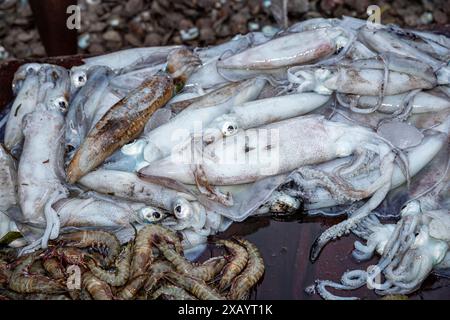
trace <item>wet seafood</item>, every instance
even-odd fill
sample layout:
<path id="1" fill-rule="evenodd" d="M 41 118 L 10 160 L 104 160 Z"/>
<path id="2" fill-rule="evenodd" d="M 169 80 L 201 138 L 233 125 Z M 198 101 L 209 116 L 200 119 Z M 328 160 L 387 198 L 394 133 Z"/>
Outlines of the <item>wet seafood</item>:
<path id="1" fill-rule="evenodd" d="M 9 288 L 19 293 L 43 293 L 45 294 L 60 293 L 65 291 L 65 287 L 58 281 L 45 276 L 29 274 L 27 270 L 34 262 L 37 258 L 37 254 L 32 254 L 22 260 L 13 271 L 10 278 L 9 283 Z"/>
<path id="2" fill-rule="evenodd" d="M 152 176 L 172 178 L 185 183 L 196 184 L 196 174 L 202 175 L 207 182 L 212 185 L 228 185 L 252 182 L 266 176 L 289 172 L 299 167 L 338 158 L 345 157 L 373 146 L 377 153 L 382 157 L 389 152 L 390 147 L 382 139 L 372 132 L 361 127 L 345 125 L 341 123 L 328 121 L 320 116 L 313 115 L 290 119 L 259 127 L 267 133 L 262 138 L 257 130 L 248 130 L 240 132 L 233 136 L 225 138 L 223 142 L 220 140 L 206 147 L 200 165 L 202 173 L 195 169 L 191 163 L 183 163 L 184 158 L 179 159 L 171 157 L 155 162 L 139 171 L 142 176 Z"/>
<path id="3" fill-rule="evenodd" d="M 171 282 L 178 286 L 180 286 L 184 289 L 189 292 L 197 298 L 201 300 L 223 300 L 226 298 L 219 294 L 212 288 L 206 285 L 203 281 L 192 278 L 187 275 L 183 275 L 170 272 L 165 275 L 166 279 Z"/>
<path id="4" fill-rule="evenodd" d="M 138 69 L 146 66 L 164 63 L 168 55 L 172 50 L 177 48 L 177 46 L 169 46 L 165 47 L 156 47 L 131 49 L 123 50 L 100 56 L 87 58 L 83 60 L 84 64 L 80 66 L 71 68 L 71 77 L 72 85 L 77 88 L 84 86 L 88 79 L 88 73 L 91 67 L 99 66 L 103 66 L 119 72 L 123 72 L 128 70 Z"/>
<path id="5" fill-rule="evenodd" d="M 161 75 L 147 81 L 134 91 L 129 96 L 122 100 L 107 112 L 88 135 L 81 146 L 76 152 L 67 170 L 68 183 L 73 183 L 100 164 L 119 147 L 137 137 L 143 128 L 143 126 L 153 112 L 163 105 L 172 94 L 172 86 L 171 79 L 167 76 Z"/>
<path id="6" fill-rule="evenodd" d="M 168 65 L 167 69 L 170 74 L 163 74 L 157 75 L 143 83 L 126 97 L 113 106 L 102 118 L 89 133 L 81 146 L 76 152 L 67 169 L 67 178 L 69 183 L 73 183 L 100 164 L 117 149 L 136 138 L 142 131 L 146 123 L 154 112 L 161 107 L 172 97 L 173 93 L 181 89 L 190 73 L 194 70 L 198 63 L 194 56 L 186 49 L 182 49 L 172 53 L 168 58 Z"/>
<path id="7" fill-rule="evenodd" d="M 61 199 L 52 206 L 57 213 L 62 227 L 88 227 L 109 228 L 129 227 L 131 223 L 139 219 L 139 211 L 151 208 L 141 204 L 131 204 L 120 201 L 112 201 L 95 197 L 89 197 L 85 199 L 75 198 Z"/>
<path id="8" fill-rule="evenodd" d="M 223 114 L 228 113 L 234 104 L 252 100 L 259 94 L 265 84 L 264 80 L 255 78 L 244 82 L 231 88 L 225 88 L 228 92 L 222 93 L 229 97 L 224 102 L 220 103 L 215 102 L 210 107 L 206 97 L 197 103 L 191 105 L 185 110 L 180 113 L 166 124 L 159 127 L 151 131 L 144 137 L 146 144 L 142 154 L 147 163 L 170 155 L 173 149 L 182 146 L 189 136 L 197 130 L 202 130 L 203 127 L 208 125 L 213 119 Z M 214 92 L 214 96 L 208 98 L 216 100 L 222 97 Z M 143 166 L 141 165 L 137 169 Z"/>
<path id="9" fill-rule="evenodd" d="M 68 112 L 66 118 L 65 138 L 66 142 L 66 151 L 70 152 L 77 149 L 81 144 L 91 127 L 98 107 L 110 80 L 112 71 L 109 68 L 98 66 L 89 69 L 88 74 L 88 80 L 84 86 L 80 89 L 70 103 Z"/>
<path id="10" fill-rule="evenodd" d="M 357 95 L 378 96 L 382 91 L 384 95 L 394 95 L 403 93 L 418 89 L 433 89 L 436 85 L 436 80 L 433 74 L 428 78 L 421 74 L 408 73 L 391 70 L 387 72 L 383 70 L 381 65 L 370 68 L 350 65 L 337 67 L 336 70 L 319 67 L 313 67 L 309 69 L 294 67 L 289 70 L 290 80 L 293 83 L 298 85 L 296 91 L 301 92 L 314 91 L 320 94 L 330 94 L 334 92 Z M 379 64 L 378 60 L 373 60 L 373 64 Z M 387 80 L 385 78 L 388 73 Z"/>
<path id="11" fill-rule="evenodd" d="M 255 74 L 254 71 L 267 72 L 294 65 L 310 63 L 329 57 L 349 42 L 349 37 L 342 28 L 321 28 L 282 36 L 229 57 L 221 60 L 217 64 L 221 74 L 227 78 L 234 78 L 249 74 Z"/>
<path id="12" fill-rule="evenodd" d="M 67 196 L 67 189 L 62 185 L 63 175 L 62 161 L 63 153 L 64 115 L 67 110 L 67 101 L 69 78 L 66 70 L 60 67 L 48 65 L 43 67 L 39 70 L 39 77 L 44 79 L 39 94 L 42 98 L 41 102 L 37 105 L 34 111 L 26 116 L 23 132 L 25 137 L 23 149 L 18 168 L 18 191 L 20 206 L 24 220 L 31 223 L 47 225 L 41 239 L 29 248 L 33 248 L 37 245 L 45 248 L 49 239 L 55 239 L 59 232 L 59 219 L 51 206 L 57 201 Z"/>
<path id="13" fill-rule="evenodd" d="M 209 128 L 205 129 L 205 134 L 204 138 L 205 142 L 210 143 L 223 137 L 229 136 L 237 133 L 240 128 L 244 130 L 287 119 L 306 114 L 325 104 L 329 99 L 329 97 L 313 93 L 302 93 L 257 100 L 232 107 L 231 112 L 217 118 L 209 125 Z"/>
<path id="14" fill-rule="evenodd" d="M 127 281 L 129 276 L 130 270 L 130 266 L 132 255 L 132 248 L 131 244 L 126 245 L 117 258 L 115 262 L 115 271 L 106 270 L 106 271 L 97 266 L 95 262 L 91 260 L 87 263 L 90 270 L 94 276 L 112 286 L 120 286 L 124 285 Z"/>
<path id="15" fill-rule="evenodd" d="M 231 254 L 231 258 L 224 268 L 223 273 L 218 286 L 219 291 L 223 291 L 229 287 L 236 276 L 240 274 L 242 270 L 246 267 L 249 257 L 247 250 L 239 244 L 230 240 L 223 240 L 216 242 L 216 245 L 221 245 L 225 247 L 227 251 Z"/>
<path id="16" fill-rule="evenodd" d="M 248 241 L 244 239 L 236 239 L 242 246 L 244 246 L 248 253 L 248 261 L 246 266 L 242 273 L 234 279 L 231 285 L 228 296 L 229 299 L 236 300 L 244 299 L 249 294 L 249 290 L 261 279 L 264 273 L 265 269 L 264 262 L 260 254 L 258 249 L 253 244 Z"/>
<path id="17" fill-rule="evenodd" d="M 378 295 L 409 294 L 419 288 L 430 272 L 447 277 L 450 264 L 448 171 L 435 170 L 448 146 L 450 127 L 450 42 L 446 37 L 344 17 L 340 19 L 313 19 L 296 24 L 270 37 L 256 31 L 211 48 L 190 50 L 180 46 L 131 49 L 83 60 L 84 65 L 73 67 L 70 74 L 63 67 L 34 63 L 20 66 L 12 82 L 15 98 L 0 120 L 0 130 L 6 124 L 5 138 L 0 148 L 0 245 L 10 247 L 0 261 L 0 297 L 16 299 L 69 297 L 73 299 L 205 299 L 245 299 L 264 274 L 264 262 L 256 247 L 242 238 L 218 241 L 228 254 L 199 263 L 210 237 L 226 230 L 233 222 L 264 214 L 287 215 L 300 211 L 309 215 L 344 216 L 348 218 L 326 230 L 312 245 L 310 259 L 316 260 L 325 244 L 351 232 L 366 242 L 355 242 L 354 258 L 366 261 L 376 253 L 381 257 L 373 269 L 347 271 L 338 283 L 321 279 L 307 289 L 327 299 L 338 298 L 327 289 L 353 290 L 369 283 Z M 71 290 L 62 283 L 71 277 L 70 266 L 79 269 L 83 287 Z M 385 222 L 383 218 L 395 218 L 397 223 Z"/>
<path id="18" fill-rule="evenodd" d="M 156 236 L 163 239 L 174 246 L 177 252 L 182 252 L 181 244 L 176 234 L 172 231 L 158 225 L 147 225 L 141 229 L 136 237 L 135 242 L 133 257 L 131 264 L 131 278 L 134 278 L 143 274 L 144 274 L 152 262 L 153 260 L 153 251 L 154 241 Z"/>
<path id="19" fill-rule="evenodd" d="M 48 258 L 50 259 L 46 259 L 42 262 L 43 268 L 44 268 L 46 272 L 48 272 L 51 278 L 59 280 L 60 279 L 64 279 L 65 277 L 65 272 L 57 258 Z"/>
<path id="20" fill-rule="evenodd" d="M 91 247 L 100 249 L 102 253 L 105 252 L 105 264 L 108 265 L 112 263 L 116 258 L 120 251 L 120 244 L 116 237 L 110 233 L 100 230 L 84 230 L 86 231 L 81 231 L 63 234 L 57 239 L 60 241 L 66 246 L 70 246 L 78 248 L 87 248 Z"/>
<path id="21" fill-rule="evenodd" d="M 205 281 L 210 281 L 221 271 L 224 266 L 226 261 L 223 257 L 216 257 L 209 260 L 198 266 L 192 264 L 179 254 L 166 243 L 165 243 L 159 239 L 155 239 L 155 243 L 166 259 L 172 263 L 177 271 L 198 279 Z"/>
<path id="22" fill-rule="evenodd" d="M 144 180 L 139 178 L 135 173 L 113 170 L 99 169 L 89 173 L 80 180 L 80 184 L 90 189 L 100 193 L 106 194 L 133 201 L 141 202 L 161 208 L 171 212 L 175 206 L 175 204 L 179 199 L 194 200 L 195 198 L 188 189 L 184 188 L 184 191 L 167 188 Z"/>
<path id="23" fill-rule="evenodd" d="M 156 299 L 162 296 L 167 299 L 168 297 L 172 300 L 196 300 L 196 298 L 194 297 L 185 290 L 176 286 L 170 285 L 165 285 L 156 290 L 152 295 L 152 299 Z"/>
<path id="24" fill-rule="evenodd" d="M 16 190 L 17 190 L 17 166 L 14 160 L 10 154 L 4 149 L 3 145 L 0 145 L 0 183 L 1 187 L 0 192 L 0 211 L 5 212 L 10 208 L 16 205 L 18 202 Z M 4 236 L 3 226 L 0 232 L 0 236 Z"/>
<path id="25" fill-rule="evenodd" d="M 95 300 L 113 300 L 114 298 L 113 294 L 109 285 L 105 282 L 101 280 L 96 277 L 90 272 L 85 272 L 82 277 L 82 285 L 92 297 Z"/>
<path id="26" fill-rule="evenodd" d="M 21 80 L 20 88 L 15 99 L 6 125 L 4 141 L 6 148 L 11 151 L 17 149 L 22 143 L 24 138 L 22 126 L 22 123 L 25 116 L 30 113 L 36 108 L 38 101 L 38 93 L 42 84 L 37 72 L 38 71 L 26 64 L 19 68 L 15 75 L 23 74 L 23 80 Z M 18 80 L 17 78 L 15 84 Z"/>
<path id="27" fill-rule="evenodd" d="M 144 291 L 148 294 L 149 293 L 153 290 L 158 282 L 163 278 L 165 274 L 169 272 L 174 271 L 174 267 L 168 262 L 163 260 L 159 261 L 156 261 L 150 266 L 149 271 L 149 275 L 145 282 L 143 286 Z"/>

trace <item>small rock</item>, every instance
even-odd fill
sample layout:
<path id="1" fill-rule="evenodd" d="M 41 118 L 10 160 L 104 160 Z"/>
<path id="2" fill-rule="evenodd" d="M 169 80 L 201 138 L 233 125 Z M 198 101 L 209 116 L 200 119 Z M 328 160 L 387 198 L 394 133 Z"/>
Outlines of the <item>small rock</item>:
<path id="1" fill-rule="evenodd" d="M 231 25 L 231 32 L 234 34 L 243 34 L 247 33 L 247 16 L 240 12 L 231 16 L 230 27 Z"/>
<path id="2" fill-rule="evenodd" d="M 292 0 L 288 1 L 288 12 L 292 14 L 292 13 L 301 14 L 305 13 L 309 11 L 309 1 L 307 0 Z"/>
<path id="3" fill-rule="evenodd" d="M 266 9 L 270 7 L 272 5 L 272 1 L 270 0 L 263 0 L 263 5 Z"/>
<path id="4" fill-rule="evenodd" d="M 33 32 L 22 32 L 16 37 L 17 41 L 23 42 L 27 42 L 31 40 L 34 36 Z"/>
<path id="5" fill-rule="evenodd" d="M 124 37 L 124 38 L 127 42 L 133 46 L 138 47 L 142 45 L 140 39 L 138 38 L 134 35 L 130 33 L 127 33 Z"/>
<path id="6" fill-rule="evenodd" d="M 344 3 L 344 0 L 322 0 L 320 3 L 321 9 L 328 13 L 331 13 L 333 9 L 340 5 Z"/>
<path id="7" fill-rule="evenodd" d="M 187 30 L 180 30 L 180 35 L 182 40 L 185 41 L 193 40 L 199 36 L 199 31 L 197 27 L 194 27 Z"/>
<path id="8" fill-rule="evenodd" d="M 31 10 L 31 8 L 27 3 L 23 3 L 23 2 L 17 6 L 17 12 L 20 17 L 25 18 L 31 17 L 33 14 Z"/>
<path id="9" fill-rule="evenodd" d="M 88 5 L 95 6 L 101 4 L 101 0 L 86 0 L 86 2 Z"/>
<path id="10" fill-rule="evenodd" d="M 122 39 L 120 33 L 114 30 L 110 30 L 106 32 L 103 35 L 104 40 L 114 42 L 121 42 Z"/>
<path id="11" fill-rule="evenodd" d="M 85 49 L 89 46 L 90 42 L 90 34 L 86 33 L 81 35 L 78 37 L 78 47 L 81 49 Z"/>
<path id="12" fill-rule="evenodd" d="M 108 19 L 108 24 L 112 27 L 116 28 L 123 24 L 122 18 L 118 16 L 113 16 Z"/>
<path id="13" fill-rule="evenodd" d="M 196 22 L 196 24 L 195 24 L 199 29 L 210 28 L 211 28 L 212 24 L 213 24 L 211 19 L 207 18 L 199 18 Z M 183 28 L 186 29 L 188 28 Z"/>
<path id="14" fill-rule="evenodd" d="M 150 33 L 145 37 L 144 44 L 146 46 L 157 46 L 161 45 L 162 40 L 161 36 L 160 36 L 156 33 Z"/>
<path id="15" fill-rule="evenodd" d="M 212 29 L 210 28 L 203 28 L 201 29 L 200 30 L 200 40 L 206 42 L 206 43 L 210 43 L 214 41 L 215 37 L 215 35 Z"/>
<path id="16" fill-rule="evenodd" d="M 448 16 L 442 11 L 437 9 L 433 11 L 433 14 L 435 22 L 438 24 L 444 25 L 448 23 Z"/>
<path id="17" fill-rule="evenodd" d="M 226 24 L 222 24 L 221 26 L 220 24 L 218 31 L 217 30 L 217 35 L 222 38 L 223 38 L 227 37 L 231 35 L 231 31 L 229 26 Z"/>
<path id="18" fill-rule="evenodd" d="M 0 46 L 0 61 L 3 60 L 7 59 L 9 57 L 9 53 L 8 52 L 3 46 Z"/>
<path id="19" fill-rule="evenodd" d="M 144 37 L 149 30 L 147 30 L 144 28 L 144 24 L 137 22 L 139 21 L 133 20 L 128 23 L 128 28 L 130 32 L 140 37 Z"/>
<path id="20" fill-rule="evenodd" d="M 143 10 L 144 6 L 143 0 L 128 0 L 125 6 L 125 13 L 129 16 L 133 16 Z"/>
<path id="21" fill-rule="evenodd" d="M 423 24 L 429 24 L 433 21 L 434 17 L 433 19 L 433 14 L 430 12 L 424 12 L 420 17 L 420 22 Z"/>
<path id="22" fill-rule="evenodd" d="M 182 19 L 179 23 L 179 29 L 182 30 L 187 30 L 193 27 L 194 27 L 194 26 L 191 20 L 187 19 Z"/>
<path id="23" fill-rule="evenodd" d="M 249 21 L 248 26 L 249 31 L 256 31 L 260 29 L 260 25 L 258 23 L 254 22 L 250 22 Z"/>
<path id="24" fill-rule="evenodd" d="M 107 24 L 102 22 L 96 22 L 91 25 L 89 31 L 94 32 L 102 32 L 107 26 Z"/>
<path id="25" fill-rule="evenodd" d="M 38 57 L 42 57 L 46 56 L 46 52 L 44 46 L 42 44 L 38 43 L 32 46 L 32 55 Z"/>
<path id="26" fill-rule="evenodd" d="M 17 1 L 18 0 L 4 0 L 0 2 L 0 10 L 7 10 L 12 8 L 16 5 Z M 4 49 L 2 46 L 1 48 L 0 46 L 0 50 L 3 48 Z"/>
<path id="27" fill-rule="evenodd" d="M 89 53 L 94 54 L 100 54 L 105 52 L 105 50 L 103 46 L 97 43 L 92 43 L 88 48 Z"/>
<path id="28" fill-rule="evenodd" d="M 141 20 L 147 22 L 151 20 L 151 15 L 150 11 L 147 10 L 143 12 L 140 14 L 140 18 L 143 19 Z"/>

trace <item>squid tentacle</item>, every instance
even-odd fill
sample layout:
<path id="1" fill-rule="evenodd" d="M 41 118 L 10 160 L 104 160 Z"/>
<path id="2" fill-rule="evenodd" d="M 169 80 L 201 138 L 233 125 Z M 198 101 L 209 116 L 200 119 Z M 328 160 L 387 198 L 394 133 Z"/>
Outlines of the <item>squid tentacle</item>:
<path id="1" fill-rule="evenodd" d="M 323 248 L 328 242 L 350 232 L 350 230 L 356 226 L 376 208 L 386 196 L 390 189 L 391 183 L 391 179 L 394 168 L 393 164 L 395 157 L 394 153 L 391 151 L 386 155 L 385 155 L 382 161 L 380 170 L 382 174 L 377 182 L 371 187 L 372 189 L 375 185 L 377 189 L 371 198 L 348 219 L 338 224 L 331 227 L 324 232 L 316 240 L 311 249 L 310 260 L 315 261 Z"/>

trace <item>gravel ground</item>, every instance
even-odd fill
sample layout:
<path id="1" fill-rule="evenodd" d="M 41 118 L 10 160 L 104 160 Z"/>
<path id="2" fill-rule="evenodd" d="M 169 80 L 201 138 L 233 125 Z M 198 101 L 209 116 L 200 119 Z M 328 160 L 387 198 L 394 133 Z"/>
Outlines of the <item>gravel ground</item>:
<path id="1" fill-rule="evenodd" d="M 78 45 L 80 53 L 97 54 L 129 47 L 148 46 L 183 43 L 195 46 L 202 46 L 220 43 L 228 40 L 236 34 L 259 30 L 269 33 L 276 32 L 278 27 L 286 23 L 282 11 L 282 0 L 128 0 L 124 1 L 110 0 L 80 0 L 82 25 L 79 35 Z M 385 1 L 363 0 L 288 0 L 288 24 L 314 17 L 339 17 L 344 15 L 367 18 L 366 9 L 369 5 L 378 4 L 382 10 L 382 23 L 394 23 L 401 26 L 418 27 L 431 24 L 443 25 L 450 22 L 450 6 L 447 0 L 401 0 Z M 45 57 L 45 50 L 40 41 L 27 0 L 0 0 L 0 60 L 9 57 Z"/>

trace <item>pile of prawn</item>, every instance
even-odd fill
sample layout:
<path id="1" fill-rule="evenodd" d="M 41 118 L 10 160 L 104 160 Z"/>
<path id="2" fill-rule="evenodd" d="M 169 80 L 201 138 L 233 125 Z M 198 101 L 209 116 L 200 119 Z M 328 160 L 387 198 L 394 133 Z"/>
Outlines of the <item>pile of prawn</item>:
<path id="1" fill-rule="evenodd" d="M 407 294 L 417 290 L 428 274 L 449 269 L 449 202 L 444 190 L 449 180 L 432 178 L 422 173 L 428 169 L 433 177 L 448 177 L 447 157 L 438 156 L 449 149 L 450 117 L 450 39 L 444 36 L 344 17 L 340 19 L 312 19 L 294 25 L 271 37 L 258 32 L 237 36 L 229 42 L 213 47 L 192 49 L 182 46 L 171 46 L 129 49 L 83 60 L 84 64 L 68 69 L 55 65 L 31 63 L 20 66 L 12 83 L 15 98 L 0 124 L 4 138 L 0 150 L 0 241 L 18 249 L 22 258 L 44 250 L 73 230 L 102 230 L 115 236 L 119 243 L 105 262 L 111 263 L 123 244 L 135 241 L 135 230 L 146 230 L 149 225 L 163 226 L 181 235 L 180 243 L 156 236 L 134 251 L 132 267 L 141 270 L 155 265 L 147 250 L 154 247 L 177 268 L 165 276 L 168 286 L 160 288 L 159 294 L 188 296 L 187 292 L 199 298 L 217 297 L 202 283 L 183 276 L 187 273 L 213 276 L 213 269 L 223 263 L 223 259 L 215 259 L 203 267 L 194 267 L 180 256 L 182 249 L 191 261 L 206 249 L 208 238 L 251 216 L 269 214 L 286 215 L 301 211 L 306 215 L 343 216 L 343 221 L 331 227 L 318 237 L 311 248 L 310 259 L 315 261 L 326 244 L 352 232 L 366 243 L 356 242 L 355 256 L 362 261 L 377 253 L 382 257 L 375 271 L 355 271 L 343 277 L 341 283 L 319 279 L 308 291 L 332 299 L 337 298 L 327 288 L 351 290 L 370 282 L 378 294 Z M 123 291 L 117 294 L 106 287 L 123 285 L 125 271 L 104 275 L 93 257 L 87 264 L 89 271 L 83 281 L 103 297 L 134 297 L 144 280 L 136 271 Z M 263 272 L 259 267 L 246 274 L 241 260 L 227 266 L 218 287 L 221 291 L 230 288 L 227 298 L 242 298 Z M 261 259 L 245 242 L 223 244 L 230 252 L 243 254 L 242 246 L 247 248 L 248 262 Z M 411 188 L 421 184 L 421 193 L 414 194 Z M 403 192 L 394 201 L 388 202 L 399 189 Z M 386 217 L 398 220 L 396 224 L 383 222 Z M 387 280 L 380 284 L 372 284 L 379 277 Z M 429 201 L 432 193 L 433 206 L 422 204 Z M 418 200 L 414 210 L 407 204 Z"/>
<path id="2" fill-rule="evenodd" d="M 12 249 L 0 251 L 0 300 L 36 299 L 55 300 L 140 300 L 166 299 L 187 300 L 206 300 L 247 299 L 252 289 L 261 279 L 264 273 L 264 263 L 258 249 L 249 241 L 239 238 L 218 241 L 212 245 L 225 248 L 224 255 L 213 257 L 201 263 L 193 263 L 185 259 L 179 237 L 175 232 L 157 225 L 149 225 L 139 231 L 134 240 L 122 245 L 114 234 L 99 230 L 79 231 L 64 234 L 56 241 L 51 241 L 48 248 L 18 257 Z"/>

